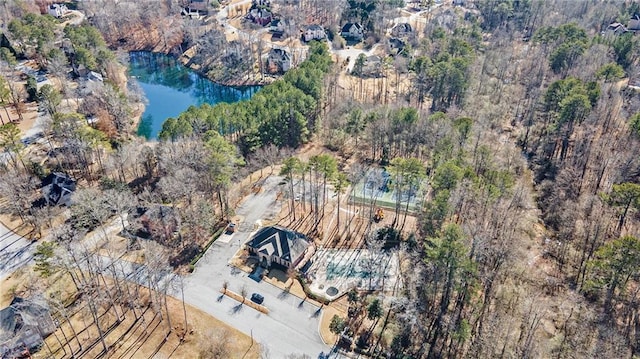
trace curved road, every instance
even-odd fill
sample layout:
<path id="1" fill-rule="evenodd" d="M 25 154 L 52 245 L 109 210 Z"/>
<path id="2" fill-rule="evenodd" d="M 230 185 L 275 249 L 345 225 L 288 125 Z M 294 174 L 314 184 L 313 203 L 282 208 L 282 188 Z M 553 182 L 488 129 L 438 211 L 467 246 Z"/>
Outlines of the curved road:
<path id="1" fill-rule="evenodd" d="M 4 280 L 8 276 L 14 271 L 30 262 L 33 257 L 36 245 L 35 243 L 19 235 L 7 228 L 4 224 L 0 223 L 0 280 Z"/>

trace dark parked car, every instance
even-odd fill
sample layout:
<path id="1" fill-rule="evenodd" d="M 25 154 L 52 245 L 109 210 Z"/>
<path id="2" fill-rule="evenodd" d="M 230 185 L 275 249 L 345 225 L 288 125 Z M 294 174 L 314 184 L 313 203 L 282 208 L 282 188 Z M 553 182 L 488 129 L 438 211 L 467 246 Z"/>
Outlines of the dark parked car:
<path id="1" fill-rule="evenodd" d="M 225 230 L 225 234 L 229 235 L 234 233 L 236 231 L 236 227 L 235 223 L 231 222 L 227 225 L 227 226 Z"/>
<path id="2" fill-rule="evenodd" d="M 261 295 L 257 293 L 253 293 L 251 296 L 251 300 L 256 303 L 258 304 L 262 304 L 264 299 L 265 298 Z"/>

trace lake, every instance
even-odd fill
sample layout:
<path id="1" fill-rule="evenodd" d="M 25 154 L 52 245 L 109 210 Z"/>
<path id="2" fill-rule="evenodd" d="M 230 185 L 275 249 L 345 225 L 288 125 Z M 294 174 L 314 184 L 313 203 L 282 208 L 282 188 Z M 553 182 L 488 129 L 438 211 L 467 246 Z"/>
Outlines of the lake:
<path id="1" fill-rule="evenodd" d="M 238 87 L 221 85 L 213 82 L 181 64 L 176 58 L 163 54 L 147 52 L 131 52 L 129 75 L 142 89 L 147 100 L 145 111 L 142 116 L 137 132 L 148 139 L 156 139 L 165 120 L 171 117 L 175 118 L 182 112 L 192 105 L 198 106 L 204 103 L 215 104 L 221 102 L 234 102 L 249 98 L 260 89 L 260 86 L 246 86 Z"/>

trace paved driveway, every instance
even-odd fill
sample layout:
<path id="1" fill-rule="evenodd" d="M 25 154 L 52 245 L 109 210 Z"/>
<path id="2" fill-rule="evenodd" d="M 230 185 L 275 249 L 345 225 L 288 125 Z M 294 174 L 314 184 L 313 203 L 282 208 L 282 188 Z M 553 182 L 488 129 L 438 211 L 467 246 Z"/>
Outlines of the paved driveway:
<path id="1" fill-rule="evenodd" d="M 281 358 L 293 353 L 305 353 L 316 359 L 322 353 L 328 353 L 331 349 L 322 342 L 318 332 L 319 322 L 322 311 L 317 307 L 265 282 L 258 283 L 249 278 L 247 274 L 228 264 L 240 245 L 248 240 L 253 230 L 253 225 L 257 220 L 269 218 L 279 211 L 279 204 L 275 201 L 281 177 L 269 177 L 263 185 L 261 193 L 250 195 L 236 212 L 244 218 L 233 237 L 228 243 L 218 242 L 214 243 L 198 263 L 193 274 L 186 279 L 185 292 L 185 301 L 201 309 L 247 334 L 267 348 L 271 358 Z M 238 294 L 244 286 L 248 297 L 255 292 L 262 294 L 265 298 L 263 303 L 270 311 L 267 316 L 247 306 L 238 305 L 238 302 L 220 293 L 224 281 L 229 281 L 228 289 Z"/>
<path id="2" fill-rule="evenodd" d="M 36 244 L 20 236 L 9 229 L 0 222 L 0 280 L 5 278 L 14 271 L 20 267 L 28 263 L 32 259 L 33 253 L 35 250 Z"/>

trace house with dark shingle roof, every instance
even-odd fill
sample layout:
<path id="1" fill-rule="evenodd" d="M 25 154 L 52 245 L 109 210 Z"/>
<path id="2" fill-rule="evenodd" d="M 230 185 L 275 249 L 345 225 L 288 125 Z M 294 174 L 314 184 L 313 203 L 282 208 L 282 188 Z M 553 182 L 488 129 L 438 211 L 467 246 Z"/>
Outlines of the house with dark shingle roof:
<path id="1" fill-rule="evenodd" d="M 262 25 L 260 26 L 265 26 L 271 23 L 273 16 L 272 12 L 268 8 L 258 7 L 254 7 L 256 8 L 251 8 L 246 18 L 257 24 Z"/>
<path id="2" fill-rule="evenodd" d="M 342 28 L 341 32 L 341 36 L 346 39 L 361 41 L 364 37 L 364 29 L 360 23 L 346 23 Z"/>
<path id="3" fill-rule="evenodd" d="M 249 252 L 255 255 L 259 258 L 261 265 L 267 267 L 275 263 L 279 264 L 288 268 L 294 268 L 301 262 L 311 245 L 310 241 L 304 234 L 279 226 L 268 226 L 260 229 L 254 234 L 246 245 Z"/>
<path id="4" fill-rule="evenodd" d="M 278 19 L 273 19 L 270 24 L 269 26 L 269 30 L 273 35 L 277 37 L 281 37 L 284 33 L 285 29 L 284 23 L 282 20 Z"/>
<path id="5" fill-rule="evenodd" d="M 413 32 L 411 25 L 408 23 L 397 23 L 391 30 L 391 34 L 395 37 L 407 36 L 408 35 Z"/>
<path id="6" fill-rule="evenodd" d="M 69 206 L 71 201 L 71 197 L 76 188 L 76 181 L 72 179 L 69 175 L 59 172 L 52 173 L 43 180 L 42 192 L 47 205 L 51 206 L 62 205 Z"/>
<path id="7" fill-rule="evenodd" d="M 42 346 L 44 338 L 52 333 L 56 330 L 56 326 L 51 317 L 48 309 L 44 306 L 21 298 L 15 297 L 9 307 L 0 310 L 0 357 L 4 358 L 6 357 L 10 358 L 19 357 L 26 351 L 27 353 Z"/>
<path id="8" fill-rule="evenodd" d="M 291 67 L 292 60 L 289 53 L 283 49 L 276 48 L 272 48 L 268 54 L 266 64 L 267 72 L 273 74 L 280 73 L 284 73 L 288 71 Z"/>

